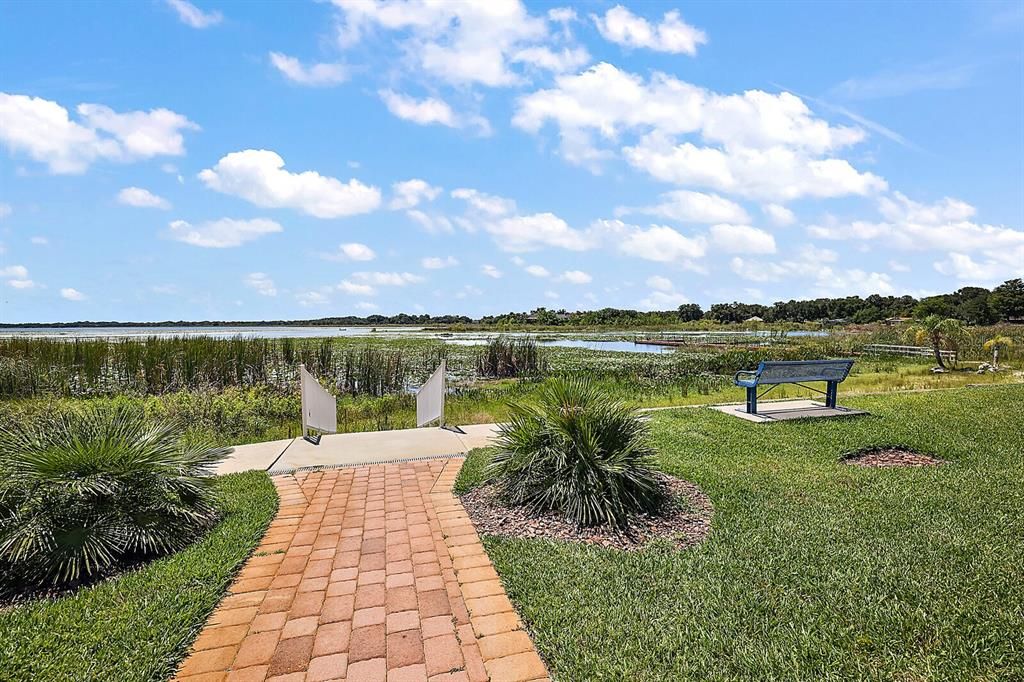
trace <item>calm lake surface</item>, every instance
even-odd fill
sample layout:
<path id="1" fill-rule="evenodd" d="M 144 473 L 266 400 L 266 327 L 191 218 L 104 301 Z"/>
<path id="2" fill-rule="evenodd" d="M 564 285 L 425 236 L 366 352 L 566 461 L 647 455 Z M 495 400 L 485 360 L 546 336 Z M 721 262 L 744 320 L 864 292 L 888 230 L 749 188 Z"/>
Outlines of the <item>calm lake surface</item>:
<path id="1" fill-rule="evenodd" d="M 191 327 L 100 327 L 78 328 L 0 328 L 0 338 L 112 339 L 181 336 L 208 336 L 226 338 L 238 336 L 250 338 L 312 338 L 355 337 L 436 339 L 459 345 L 482 345 L 495 336 L 501 335 L 517 337 L 539 335 L 531 332 L 438 332 L 419 327 L 233 326 Z M 636 344 L 631 340 L 623 340 L 624 332 L 562 333 L 543 332 L 537 342 L 546 346 L 633 353 L 672 353 L 673 347 Z M 748 330 L 744 331 L 684 331 L 662 332 L 651 335 L 661 339 L 724 340 L 729 338 L 769 336 L 773 333 L 765 330 Z M 827 331 L 793 331 L 786 334 L 792 336 L 827 336 Z"/>

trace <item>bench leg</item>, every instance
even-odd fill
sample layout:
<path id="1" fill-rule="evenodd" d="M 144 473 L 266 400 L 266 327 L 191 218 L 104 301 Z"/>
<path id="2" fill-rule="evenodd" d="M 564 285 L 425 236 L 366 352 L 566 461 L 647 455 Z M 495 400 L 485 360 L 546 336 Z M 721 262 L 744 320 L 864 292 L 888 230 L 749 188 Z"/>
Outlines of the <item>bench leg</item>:
<path id="1" fill-rule="evenodd" d="M 747 390 L 746 411 L 750 414 L 757 414 L 757 387 L 748 387 Z"/>
<path id="2" fill-rule="evenodd" d="M 827 382 L 826 397 L 826 407 L 835 409 L 837 400 L 837 394 L 838 382 Z"/>

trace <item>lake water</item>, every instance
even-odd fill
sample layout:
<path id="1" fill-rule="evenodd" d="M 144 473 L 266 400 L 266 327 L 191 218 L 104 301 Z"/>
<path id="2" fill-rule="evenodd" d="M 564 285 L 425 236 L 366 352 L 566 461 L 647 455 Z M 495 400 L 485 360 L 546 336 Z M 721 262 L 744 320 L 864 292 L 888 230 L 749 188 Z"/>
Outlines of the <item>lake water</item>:
<path id="1" fill-rule="evenodd" d="M 656 354 L 673 352 L 674 348 L 667 346 L 661 346 L 636 344 L 632 341 L 568 338 L 566 339 L 547 339 L 539 340 L 538 344 L 543 346 L 573 348 L 579 348 L 591 350 L 638 353 L 651 353 Z M 487 338 L 446 338 L 445 341 L 451 344 L 472 346 L 487 344 Z"/>
<path id="2" fill-rule="evenodd" d="M 521 332 L 438 332 L 419 327 L 233 326 L 216 326 L 212 327 L 106 327 L 84 328 L 0 328 L 0 338 L 7 337 L 71 339 L 111 339 L 180 336 L 209 336 L 225 338 L 238 336 L 250 338 L 320 338 L 343 337 L 404 338 L 436 339 L 459 345 L 483 345 L 490 339 L 500 335 L 517 337 L 540 336 L 538 343 L 547 346 L 621 352 L 659 354 L 674 352 L 674 347 L 638 344 L 630 340 L 623 340 L 624 332 L 566 333 L 568 334 Z M 653 334 L 660 339 L 724 341 L 730 338 L 769 336 L 773 333 L 765 330 L 748 330 L 744 331 L 677 331 Z M 827 336 L 827 331 L 791 331 L 789 336 Z"/>

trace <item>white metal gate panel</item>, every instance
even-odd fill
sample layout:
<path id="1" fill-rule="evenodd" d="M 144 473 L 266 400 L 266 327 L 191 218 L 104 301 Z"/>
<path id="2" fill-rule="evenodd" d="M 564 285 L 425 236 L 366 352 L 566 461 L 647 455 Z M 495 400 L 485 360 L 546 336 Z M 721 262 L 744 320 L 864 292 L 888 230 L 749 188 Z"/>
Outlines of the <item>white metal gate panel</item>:
<path id="1" fill-rule="evenodd" d="M 304 365 L 300 365 L 300 375 L 303 436 L 308 435 L 308 430 L 313 429 L 326 433 L 337 433 L 337 417 L 336 398 L 323 388 L 314 376 L 305 369 Z"/>
<path id="2" fill-rule="evenodd" d="M 440 366 L 420 388 L 416 395 L 417 417 L 417 426 L 421 426 L 438 419 L 441 427 L 445 425 L 444 416 L 445 381 L 446 361 L 442 360 Z"/>

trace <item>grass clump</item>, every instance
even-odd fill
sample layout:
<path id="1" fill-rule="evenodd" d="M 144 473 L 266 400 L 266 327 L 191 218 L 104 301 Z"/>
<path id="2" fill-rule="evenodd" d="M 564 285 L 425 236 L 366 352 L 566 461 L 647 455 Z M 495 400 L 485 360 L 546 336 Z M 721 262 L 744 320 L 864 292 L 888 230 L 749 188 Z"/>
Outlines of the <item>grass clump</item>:
<path id="1" fill-rule="evenodd" d="M 272 482 L 264 472 L 250 472 L 215 478 L 216 506 L 221 521 L 187 549 L 60 598 L 41 599 L 0 610 L 0 679 L 12 682 L 43 680 L 92 680 L 102 682 L 155 682 L 170 678 L 213 609 L 225 593 L 235 573 L 258 544 L 277 509 L 277 496 Z"/>
<path id="2" fill-rule="evenodd" d="M 174 421 L 148 421 L 142 411 L 124 405 L 106 408 L 92 407 L 44 420 L 14 423 L 0 427 L 0 566 L 3 570 L 0 591 L 9 592 L 31 587 L 62 588 L 103 574 L 123 563 L 181 550 L 215 522 L 217 515 L 214 500 L 212 468 L 227 452 L 183 437 L 184 429 Z"/>
<path id="3" fill-rule="evenodd" d="M 530 337 L 516 338 L 512 337 L 498 336 L 489 340 L 476 356 L 476 372 L 479 377 L 494 378 L 530 377 L 541 375 L 547 371 L 547 364 L 545 356 L 536 340 Z"/>
<path id="4" fill-rule="evenodd" d="M 635 410 L 608 399 L 588 379 L 552 379 L 539 392 L 536 404 L 510 404 L 510 419 L 500 427 L 494 455 L 486 471 L 496 479 L 504 497 L 510 504 L 530 506 L 539 511 L 555 510 L 580 526 L 608 525 L 625 528 L 632 513 L 655 510 L 663 500 L 663 494 L 649 463 L 654 452 L 649 443 L 647 426 Z"/>

